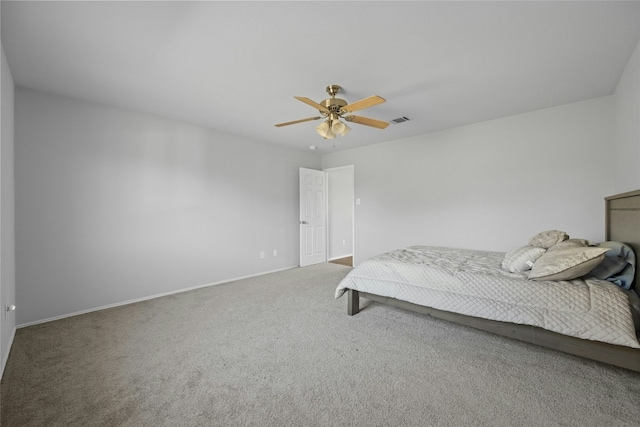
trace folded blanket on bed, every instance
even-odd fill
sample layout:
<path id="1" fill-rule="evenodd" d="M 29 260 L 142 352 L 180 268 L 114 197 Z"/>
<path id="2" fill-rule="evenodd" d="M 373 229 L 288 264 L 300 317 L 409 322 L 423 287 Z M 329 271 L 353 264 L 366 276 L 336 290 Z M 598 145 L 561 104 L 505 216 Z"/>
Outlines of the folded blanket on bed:
<path id="1" fill-rule="evenodd" d="M 632 248 L 624 243 L 612 241 L 603 242 L 598 245 L 600 247 L 610 248 L 611 250 L 605 253 L 605 257 L 601 263 L 587 275 L 609 281 L 625 289 L 630 289 L 634 280 L 636 261 L 634 252 Z"/>

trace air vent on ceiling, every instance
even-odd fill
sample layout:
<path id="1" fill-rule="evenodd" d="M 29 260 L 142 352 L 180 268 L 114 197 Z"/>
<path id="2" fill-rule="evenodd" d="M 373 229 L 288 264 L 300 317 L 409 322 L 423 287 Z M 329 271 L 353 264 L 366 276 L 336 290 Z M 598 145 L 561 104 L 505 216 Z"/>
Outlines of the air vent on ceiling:
<path id="1" fill-rule="evenodd" d="M 410 120 L 408 117 L 404 116 L 391 120 L 391 122 L 395 124 L 399 124 Z"/>

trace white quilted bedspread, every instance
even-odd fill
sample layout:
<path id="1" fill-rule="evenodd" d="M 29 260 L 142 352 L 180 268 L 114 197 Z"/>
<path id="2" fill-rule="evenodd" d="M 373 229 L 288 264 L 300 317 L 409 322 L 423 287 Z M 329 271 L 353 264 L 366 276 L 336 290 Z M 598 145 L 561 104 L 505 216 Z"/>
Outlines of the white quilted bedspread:
<path id="1" fill-rule="evenodd" d="M 635 332 L 627 296 L 616 286 L 608 282 L 592 279 L 578 279 L 570 281 L 528 281 L 526 273 L 511 273 L 500 268 L 505 253 L 489 252 L 419 246 L 392 251 L 367 260 L 351 271 L 338 286 L 335 297 L 340 297 L 347 288 L 406 301 L 447 311 L 488 319 L 535 326 L 566 335 L 636 348 L 640 348 Z"/>

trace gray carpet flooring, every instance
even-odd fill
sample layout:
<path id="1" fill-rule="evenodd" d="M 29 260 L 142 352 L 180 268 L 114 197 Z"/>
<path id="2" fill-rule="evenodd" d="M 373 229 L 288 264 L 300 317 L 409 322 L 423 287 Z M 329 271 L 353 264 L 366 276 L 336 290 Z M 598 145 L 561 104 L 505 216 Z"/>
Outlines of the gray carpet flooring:
<path id="1" fill-rule="evenodd" d="M 640 419 L 640 374 L 574 357 L 371 302 L 355 317 L 346 316 L 346 298 L 333 300 L 334 288 L 351 268 L 329 263 L 276 273 L 18 329 L 1 386 L 1 426 L 486 426 L 637 426 Z"/>

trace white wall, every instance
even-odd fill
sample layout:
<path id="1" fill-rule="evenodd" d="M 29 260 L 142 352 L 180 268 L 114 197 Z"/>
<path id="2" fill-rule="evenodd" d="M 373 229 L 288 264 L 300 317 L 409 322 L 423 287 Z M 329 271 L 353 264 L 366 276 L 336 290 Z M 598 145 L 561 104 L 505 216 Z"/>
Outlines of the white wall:
<path id="1" fill-rule="evenodd" d="M 353 255 L 353 224 L 354 202 L 354 169 L 352 165 L 343 167 L 327 170 L 328 184 L 328 259 L 331 260 Z"/>
<path id="2" fill-rule="evenodd" d="M 26 324 L 117 303 L 298 265 L 298 170 L 299 166 L 320 169 L 320 156 L 315 153 L 283 149 L 175 121 L 30 90 L 16 89 L 16 222 L 18 325 Z M 260 250 L 269 254 L 265 260 L 258 259 Z M 273 249 L 278 249 L 278 257 L 272 257 Z"/>
<path id="3" fill-rule="evenodd" d="M 614 187 L 614 193 L 621 193 L 640 189 L 640 41 L 627 65 L 614 93 L 615 103 L 615 121 L 614 174 L 615 178 Z"/>
<path id="4" fill-rule="evenodd" d="M 356 197 L 362 201 L 355 211 L 355 264 L 373 255 L 404 246 L 420 244 L 503 251 L 523 245 L 536 233 L 548 229 L 562 229 L 572 236 L 598 241 L 604 239 L 604 197 L 612 194 L 613 96 L 533 112 L 367 147 L 323 155 L 322 168 L 355 164 Z"/>
<path id="5" fill-rule="evenodd" d="M 560 228 L 575 236 L 599 240 L 604 236 L 603 196 L 640 188 L 639 55 L 637 46 L 613 96 L 544 110 L 359 149 L 328 154 L 319 161 L 317 154 L 279 149 L 183 123 L 28 90 L 16 91 L 17 273 L 3 266 L 0 298 L 11 301 L 18 281 L 18 325 L 158 294 L 297 265 L 297 167 L 324 168 L 356 165 L 357 195 L 363 202 L 356 210 L 357 261 L 392 248 L 421 243 L 504 251 L 521 244 L 534 233 L 547 228 Z M 3 56 L 2 75 L 2 257 L 10 265 L 16 254 L 12 251 L 13 187 L 11 180 L 13 125 L 13 82 Z M 6 329 L 12 330 L 16 319 L 2 323 L 2 351 L 8 351 Z M 258 252 L 273 253 L 278 248 L 278 257 L 259 261 Z"/>
<path id="6" fill-rule="evenodd" d="M 5 312 L 6 305 L 16 304 L 15 265 L 15 251 L 14 202 L 14 82 L 5 55 L 3 47 L 2 52 L 0 79 L 1 80 L 0 91 L 1 104 L 0 111 L 1 134 L 0 138 L 0 326 L 0 379 L 3 373 L 15 332 L 16 321 L 15 312 Z"/>

